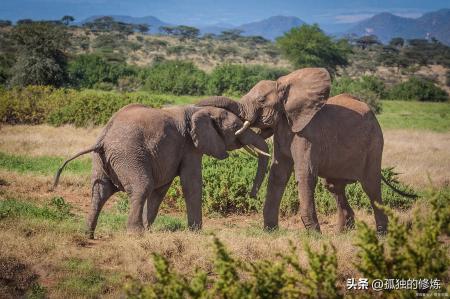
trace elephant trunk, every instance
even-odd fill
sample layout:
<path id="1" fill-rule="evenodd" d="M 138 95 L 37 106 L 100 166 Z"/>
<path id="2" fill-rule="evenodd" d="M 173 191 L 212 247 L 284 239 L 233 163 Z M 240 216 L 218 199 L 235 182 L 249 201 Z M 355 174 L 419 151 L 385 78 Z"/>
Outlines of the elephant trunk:
<path id="1" fill-rule="evenodd" d="M 251 197 L 255 198 L 261 186 L 264 179 L 269 161 L 269 157 L 263 153 L 269 153 L 268 146 L 263 138 L 251 130 L 248 130 L 238 136 L 240 141 L 243 145 L 251 145 L 258 149 L 258 165 L 256 174 L 254 180 L 252 189 L 250 193 Z"/>
<path id="2" fill-rule="evenodd" d="M 196 105 L 202 107 L 207 106 L 211 106 L 224 109 L 227 110 L 243 119 L 245 118 L 245 112 L 243 108 L 241 103 L 239 102 L 223 96 L 213 96 L 199 101 Z"/>
<path id="3" fill-rule="evenodd" d="M 240 102 L 231 99 L 223 96 L 214 96 L 201 100 L 195 106 L 211 106 L 227 110 L 236 115 L 242 120 L 245 121 L 244 125 L 246 125 L 236 132 L 236 136 L 241 134 L 248 129 L 255 119 L 255 112 L 248 108 L 254 107 L 251 105 L 246 105 L 246 101 L 241 100 Z"/>

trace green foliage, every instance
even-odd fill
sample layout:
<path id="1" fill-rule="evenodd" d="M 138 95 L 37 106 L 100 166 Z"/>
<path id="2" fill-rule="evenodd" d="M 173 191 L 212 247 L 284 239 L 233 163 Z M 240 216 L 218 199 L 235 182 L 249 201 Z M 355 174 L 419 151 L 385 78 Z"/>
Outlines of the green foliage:
<path id="1" fill-rule="evenodd" d="M 447 254 L 448 246 L 442 242 L 441 237 L 449 232 L 448 227 L 450 213 L 449 209 L 450 197 L 448 193 L 437 193 L 430 199 L 431 211 L 424 215 L 422 210 L 416 212 L 415 219 L 411 224 L 402 223 L 398 217 L 389 209 L 385 209 L 390 219 L 387 235 L 384 240 L 377 238 L 376 232 L 365 223 L 358 223 L 358 240 L 356 244 L 359 248 L 357 255 L 358 261 L 355 265 L 362 275 L 370 280 L 377 279 L 406 279 L 410 278 L 421 279 L 446 279 L 450 260 Z M 415 295 L 416 290 L 391 290 L 386 294 L 388 298 L 409 298 Z"/>
<path id="2" fill-rule="evenodd" d="M 164 231 L 173 232 L 183 230 L 187 229 L 186 228 L 186 224 L 184 220 L 179 219 L 179 218 L 166 215 L 159 215 L 155 220 L 154 224 L 152 226 L 152 230 L 157 231 Z"/>
<path id="3" fill-rule="evenodd" d="M 258 65 L 254 66 L 249 66 L 233 64 L 225 64 L 215 68 L 211 73 L 208 86 L 208 93 L 218 95 L 231 95 L 238 96 L 246 93 L 257 83 L 262 80 L 275 80 L 289 72 L 283 69 L 276 69 Z"/>
<path id="4" fill-rule="evenodd" d="M 311 25 L 305 24 L 297 28 L 293 28 L 281 37 L 277 38 L 276 42 L 281 51 L 282 55 L 286 57 L 296 68 L 309 67 L 325 67 L 334 73 L 337 67 L 347 65 L 348 63 L 347 57 L 350 51 L 348 44 L 343 40 L 339 41 L 335 41 L 321 30 L 317 24 Z"/>
<path id="5" fill-rule="evenodd" d="M 362 76 L 361 78 L 353 80 L 349 77 L 336 78 L 332 83 L 331 95 L 333 96 L 344 93 L 347 93 L 355 96 L 362 101 L 366 102 L 375 113 L 380 113 L 382 109 L 382 104 L 380 100 L 381 98 L 385 97 L 386 92 L 384 83 L 378 78 L 374 76 Z"/>
<path id="6" fill-rule="evenodd" d="M 155 95 L 151 95 L 141 92 L 120 94 L 115 92 L 105 92 L 89 90 L 79 92 L 75 92 L 75 98 L 68 98 L 67 104 L 50 113 L 48 117 L 48 122 L 54 125 L 73 124 L 77 126 L 98 125 L 105 124 L 111 117 L 117 111 L 124 106 L 133 103 L 141 103 L 153 107 L 160 107 L 167 101 L 163 98 Z"/>
<path id="7" fill-rule="evenodd" d="M 140 76 L 142 77 L 145 82 L 144 89 L 148 91 L 160 93 L 169 93 L 179 95 L 202 95 L 206 93 L 206 88 L 207 75 L 199 69 L 191 62 L 187 62 L 175 60 L 176 61 L 166 61 L 158 62 L 148 69 L 142 72 Z"/>
<path id="8" fill-rule="evenodd" d="M 153 255 L 153 260 L 156 273 L 155 283 L 144 285 L 136 281 L 129 282 L 125 287 L 127 298 L 274 298 L 340 298 L 339 289 L 337 282 L 337 262 L 335 249 L 329 252 L 328 247 L 324 246 L 321 252 L 313 252 L 307 245 L 305 247 L 310 266 L 306 269 L 301 266 L 296 248 L 291 245 L 291 251 L 286 254 L 279 254 L 277 260 L 260 260 L 253 262 L 243 262 L 232 257 L 221 241 L 214 236 L 214 251 L 215 255 L 213 272 L 209 276 L 204 272 L 197 269 L 191 280 L 173 271 L 165 258 L 159 255 Z"/>
<path id="9" fill-rule="evenodd" d="M 16 124 L 34 124 L 49 123 L 53 125 L 74 124 L 77 126 L 98 125 L 105 124 L 114 113 L 124 106 L 133 103 L 141 103 L 153 107 L 160 107 L 165 103 L 171 102 L 168 97 L 148 94 L 143 92 L 125 93 L 111 92 L 88 90 L 79 91 L 71 89 L 55 89 L 50 87 L 40 86 L 29 86 L 25 88 L 15 88 L 8 90 L 0 90 L 0 121 L 5 123 Z"/>
<path id="10" fill-rule="evenodd" d="M 76 56 L 76 58 L 70 61 L 68 70 L 69 74 L 69 80 L 73 86 L 84 88 L 92 88 L 96 83 L 105 82 L 116 84 L 120 78 L 135 75 L 137 74 L 134 69 L 124 64 L 119 64 L 109 63 L 101 56 L 97 54 L 84 54 Z"/>
<path id="11" fill-rule="evenodd" d="M 18 156 L 0 152 L 0 168 L 10 171 L 15 171 L 21 173 L 35 173 L 47 175 L 53 175 L 56 171 L 59 165 L 61 165 L 64 160 L 63 158 L 53 157 L 38 157 Z M 65 172 L 77 174 L 86 174 L 90 171 L 91 167 L 90 159 L 79 159 L 74 161 L 73 161 L 65 168 Z"/>
<path id="12" fill-rule="evenodd" d="M 396 85 L 391 88 L 388 93 L 388 98 L 393 100 L 422 101 L 443 102 L 448 100 L 448 94 L 443 90 L 437 86 L 431 81 L 424 79 L 416 77 L 412 77 L 407 81 L 403 82 Z"/>
<path id="13" fill-rule="evenodd" d="M 65 202 L 62 197 L 56 197 L 52 198 L 50 202 L 42 207 L 26 201 L 20 201 L 13 199 L 0 200 L 0 220 L 7 218 L 16 218 L 20 217 L 29 218 L 34 218 L 44 220 L 60 221 L 70 219 L 74 216 L 70 211 L 71 210 L 71 206 Z"/>
<path id="14" fill-rule="evenodd" d="M 64 26 L 52 24 L 48 22 L 33 22 L 18 25 L 14 27 L 12 34 L 12 39 L 15 43 L 18 53 L 17 61 L 13 68 L 11 81 L 11 85 L 17 86 L 38 85 L 48 85 L 61 86 L 67 81 L 67 62 L 66 51 L 70 44 L 69 36 Z"/>

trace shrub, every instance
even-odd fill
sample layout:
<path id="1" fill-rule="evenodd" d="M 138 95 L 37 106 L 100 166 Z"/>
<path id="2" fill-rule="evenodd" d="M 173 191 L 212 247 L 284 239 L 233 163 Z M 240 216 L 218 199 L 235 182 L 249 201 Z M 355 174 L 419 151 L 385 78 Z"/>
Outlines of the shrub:
<path id="1" fill-rule="evenodd" d="M 440 193 L 434 195 L 430 201 L 431 211 L 424 214 L 423 210 L 417 212 L 411 225 L 400 222 L 398 218 L 391 210 L 385 209 L 390 219 L 388 230 L 385 240 L 377 239 L 376 232 L 363 223 L 358 224 L 357 241 L 356 246 L 360 247 L 357 254 L 358 260 L 355 264 L 356 268 L 361 272 L 363 276 L 369 279 L 369 283 L 375 279 L 392 279 L 407 280 L 412 278 L 417 279 L 437 279 L 441 281 L 447 279 L 448 269 L 450 262 L 447 252 L 448 248 L 441 240 L 444 235 L 449 233 L 448 228 L 450 212 L 449 204 L 450 198 L 449 193 Z M 406 298 L 415 297 L 417 293 L 430 291 L 429 285 L 428 288 L 415 290 L 404 290 L 399 289 L 388 291 L 391 298 Z"/>
<path id="2" fill-rule="evenodd" d="M 218 95 L 233 95 L 238 96 L 246 93 L 257 83 L 262 80 L 275 80 L 288 73 L 288 70 L 271 68 L 263 66 L 250 66 L 231 64 L 225 64 L 215 68 L 211 73 L 208 86 L 208 93 Z"/>
<path id="3" fill-rule="evenodd" d="M 128 76 L 137 75 L 134 69 L 124 64 L 117 64 L 109 63 L 101 56 L 97 54 L 83 54 L 78 56 L 69 63 L 69 69 L 68 67 L 70 84 L 77 87 L 86 88 L 91 88 L 100 83 L 105 83 L 116 84 L 119 79 Z"/>
<path id="4" fill-rule="evenodd" d="M 296 247 L 292 246 L 290 252 L 286 254 L 279 254 L 278 260 L 261 260 L 247 263 L 232 257 L 224 245 L 214 236 L 214 269 L 209 277 L 204 271 L 196 269 L 192 280 L 173 271 L 167 259 L 157 254 L 152 255 L 156 272 L 156 278 L 154 283 L 146 285 L 136 281 L 131 281 L 125 285 L 125 291 L 128 298 L 260 298 L 341 298 L 340 289 L 337 284 L 337 263 L 335 248 L 332 248 L 331 253 L 326 245 L 321 252 L 314 252 L 306 245 L 305 249 L 309 263 L 309 268 L 301 267 Z"/>
<path id="5" fill-rule="evenodd" d="M 431 81 L 421 78 L 416 77 L 412 77 L 407 81 L 395 85 L 389 90 L 388 94 L 388 98 L 393 100 L 420 101 L 424 101 L 443 102 L 448 100 L 448 94 L 442 89 L 437 86 Z"/>
<path id="6" fill-rule="evenodd" d="M 378 78 L 374 76 L 363 76 L 360 78 L 355 80 L 348 77 L 343 77 L 334 80 L 332 84 L 331 95 L 333 96 L 344 93 L 348 93 L 355 96 L 361 100 L 367 103 L 375 113 L 380 113 L 382 108 L 381 104 L 380 99 L 385 97 L 386 93 L 384 83 Z"/>
<path id="7" fill-rule="evenodd" d="M 159 107 L 163 104 L 169 102 L 167 98 L 162 96 L 152 95 L 142 92 L 128 93 L 122 93 L 89 90 L 79 91 L 71 89 L 56 89 L 51 87 L 41 86 L 29 86 L 25 88 L 15 88 L 8 90 L 0 90 L 0 121 L 4 123 L 15 124 L 40 124 L 46 122 L 55 125 L 70 124 L 74 124 L 78 126 L 84 126 L 93 124 L 98 125 L 105 124 L 113 114 L 122 107 L 131 103 L 142 103 L 154 107 Z"/>
<path id="8" fill-rule="evenodd" d="M 160 93 L 167 93 L 179 95 L 202 95 L 206 93 L 206 87 L 207 77 L 205 73 L 199 69 L 191 62 L 187 62 L 176 60 L 172 61 L 165 61 L 157 62 L 151 67 L 140 73 L 140 75 L 144 82 L 145 82 L 144 89 L 148 91 Z"/>
<path id="9" fill-rule="evenodd" d="M 242 151 L 235 151 L 230 153 L 230 158 L 223 160 L 219 160 L 204 156 L 202 165 L 203 185 L 203 212 L 223 215 L 236 214 L 244 214 L 254 212 L 261 212 L 266 194 L 268 176 L 264 181 L 257 199 L 251 198 L 249 194 L 257 166 L 257 160 Z M 296 184 L 293 174 L 288 183 L 282 198 L 280 210 L 282 215 L 290 215 L 298 213 L 299 205 L 297 183 Z M 315 192 L 315 199 L 317 211 L 323 214 L 330 214 L 336 212 L 336 202 L 332 195 L 319 179 Z M 372 211 L 370 201 L 358 182 L 347 186 L 346 195 L 350 205 L 354 208 Z M 406 209 L 414 203 L 413 199 L 401 196 L 382 183 L 382 196 L 384 204 L 392 208 Z M 184 210 L 184 200 L 179 181 L 175 180 L 168 192 L 162 206 Z M 408 193 L 414 193 L 412 189 L 398 182 L 396 178 L 396 174 L 391 167 L 383 170 L 384 177 L 399 189 Z"/>
<path id="10" fill-rule="evenodd" d="M 167 102 L 165 98 L 141 92 L 131 93 L 123 93 L 88 90 L 72 93 L 73 97 L 68 100 L 66 105 L 60 106 L 49 114 L 47 119 L 50 124 L 58 126 L 65 124 L 73 124 L 76 126 L 101 125 L 106 123 L 114 113 L 124 106 L 133 103 L 141 103 L 153 107 L 158 107 Z"/>

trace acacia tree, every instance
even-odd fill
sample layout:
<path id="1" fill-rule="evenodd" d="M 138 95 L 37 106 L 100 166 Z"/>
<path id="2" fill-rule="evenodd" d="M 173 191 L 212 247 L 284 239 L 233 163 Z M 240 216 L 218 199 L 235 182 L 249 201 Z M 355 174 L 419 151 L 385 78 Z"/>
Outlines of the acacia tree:
<path id="1" fill-rule="evenodd" d="M 11 37 L 17 50 L 17 60 L 13 68 L 13 76 L 11 79 L 11 84 L 20 86 L 33 85 L 49 85 L 60 86 L 64 84 L 67 78 L 67 58 L 66 51 L 70 45 L 69 36 L 64 26 L 45 22 L 33 22 L 31 23 L 23 23 L 18 25 L 13 29 Z"/>
<path id="2" fill-rule="evenodd" d="M 75 18 L 74 17 L 69 15 L 66 15 L 62 17 L 61 20 L 64 24 L 64 25 L 68 26 L 71 22 L 75 21 Z"/>
<path id="3" fill-rule="evenodd" d="M 311 25 L 306 25 L 306 24 L 296 28 L 293 28 L 281 37 L 277 38 L 276 43 L 280 49 L 283 56 L 285 56 L 296 68 L 307 67 L 326 67 L 330 72 L 335 73 L 337 66 L 347 65 L 348 63 L 347 57 L 350 50 L 348 43 L 344 40 L 335 41 L 321 30 L 317 24 Z"/>

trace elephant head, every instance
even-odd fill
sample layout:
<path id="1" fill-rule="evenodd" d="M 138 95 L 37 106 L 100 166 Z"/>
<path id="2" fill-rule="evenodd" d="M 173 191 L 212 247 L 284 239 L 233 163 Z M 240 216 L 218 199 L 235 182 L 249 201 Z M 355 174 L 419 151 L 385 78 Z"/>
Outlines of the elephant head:
<path id="1" fill-rule="evenodd" d="M 237 135 L 243 132 L 250 126 L 257 127 L 261 129 L 274 128 L 281 117 L 287 117 L 289 123 L 291 128 L 294 133 L 300 132 L 320 109 L 325 103 L 329 95 L 330 87 L 331 83 L 330 76 L 327 70 L 322 68 L 303 68 L 295 71 L 285 76 L 281 77 L 277 81 L 263 80 L 258 83 L 238 102 L 222 97 L 215 97 L 201 101 L 196 105 L 201 106 L 211 106 L 220 107 L 228 110 L 239 116 L 244 122 L 243 127 L 237 131 Z"/>
<path id="2" fill-rule="evenodd" d="M 204 107 L 193 113 L 191 117 L 191 123 L 190 134 L 194 145 L 201 153 L 209 155 L 219 159 L 224 159 L 228 157 L 227 151 L 238 149 L 243 147 L 258 157 L 258 166 L 252 189 L 250 195 L 255 197 L 263 181 L 267 168 L 270 155 L 268 154 L 269 149 L 263 138 L 251 130 L 247 130 L 241 134 L 237 135 L 235 133 L 238 129 L 242 127 L 243 123 L 238 116 L 224 109 L 213 107 Z"/>

